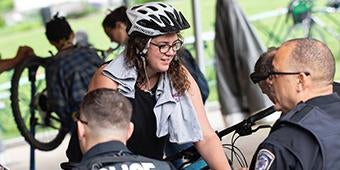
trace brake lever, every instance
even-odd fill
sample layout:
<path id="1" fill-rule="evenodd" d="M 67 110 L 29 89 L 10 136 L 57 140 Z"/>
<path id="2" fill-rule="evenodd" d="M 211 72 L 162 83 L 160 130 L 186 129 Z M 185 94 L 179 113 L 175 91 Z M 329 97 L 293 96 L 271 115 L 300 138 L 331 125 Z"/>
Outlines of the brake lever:
<path id="1" fill-rule="evenodd" d="M 259 129 L 255 129 L 255 131 L 253 131 L 252 126 L 256 124 L 255 122 L 256 122 L 261 119 L 275 112 L 276 111 L 274 106 L 272 106 L 267 108 L 263 110 L 262 110 L 255 114 L 249 117 L 243 121 L 241 123 L 238 128 L 236 128 L 235 132 L 239 134 L 240 136 L 244 136 L 249 135 L 258 130 Z M 260 125 L 259 127 L 261 127 Z"/>
<path id="2" fill-rule="evenodd" d="M 246 136 L 252 134 L 252 130 L 251 126 L 252 127 L 254 123 L 248 122 L 246 122 L 238 129 L 234 131 L 239 134 L 241 136 Z"/>
<path id="3" fill-rule="evenodd" d="M 252 130 L 252 134 L 253 133 L 259 130 L 259 129 L 270 128 L 272 127 L 269 125 L 261 125 L 256 128 Z"/>

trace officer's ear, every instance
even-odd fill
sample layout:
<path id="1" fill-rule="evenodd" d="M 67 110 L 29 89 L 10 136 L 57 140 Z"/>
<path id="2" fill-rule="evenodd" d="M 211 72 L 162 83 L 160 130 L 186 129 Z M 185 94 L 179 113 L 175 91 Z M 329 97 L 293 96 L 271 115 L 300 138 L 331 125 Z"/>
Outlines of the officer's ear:
<path id="1" fill-rule="evenodd" d="M 127 140 L 130 138 L 133 132 L 134 128 L 134 124 L 131 122 L 129 122 L 127 133 Z"/>
<path id="2" fill-rule="evenodd" d="M 87 143 L 86 138 L 86 131 L 85 126 L 87 126 L 79 121 L 77 121 L 77 130 L 79 142 L 79 145 L 82 153 L 85 153 L 87 151 L 86 147 Z"/>
<path id="3" fill-rule="evenodd" d="M 311 74 L 307 73 L 301 72 L 297 77 L 297 91 L 300 92 L 304 90 L 309 87 L 311 82 L 310 75 Z"/>
<path id="4" fill-rule="evenodd" d="M 85 136 L 85 129 L 84 125 L 86 124 L 84 124 L 79 121 L 77 121 L 77 125 L 78 137 L 79 141 L 83 140 Z"/>

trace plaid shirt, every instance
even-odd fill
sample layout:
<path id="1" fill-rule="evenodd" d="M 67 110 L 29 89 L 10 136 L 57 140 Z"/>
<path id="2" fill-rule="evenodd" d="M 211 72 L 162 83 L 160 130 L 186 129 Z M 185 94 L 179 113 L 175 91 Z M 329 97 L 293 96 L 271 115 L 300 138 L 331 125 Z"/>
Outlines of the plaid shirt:
<path id="1" fill-rule="evenodd" d="M 86 47 L 78 47 L 60 52 L 54 57 L 48 65 L 46 69 L 46 77 L 47 89 L 49 101 L 48 100 L 51 110 L 59 114 L 61 118 L 68 121 L 72 120 L 72 112 L 79 112 L 79 105 L 83 97 L 87 91 L 88 85 L 94 73 L 100 65 L 101 65 L 102 61 L 94 50 Z"/>

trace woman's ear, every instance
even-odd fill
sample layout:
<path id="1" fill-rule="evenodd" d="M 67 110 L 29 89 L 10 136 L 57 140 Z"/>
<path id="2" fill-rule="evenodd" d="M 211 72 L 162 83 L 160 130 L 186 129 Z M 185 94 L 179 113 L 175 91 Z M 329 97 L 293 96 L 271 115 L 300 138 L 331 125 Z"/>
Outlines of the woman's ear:
<path id="1" fill-rule="evenodd" d="M 116 28 L 122 29 L 126 30 L 126 26 L 125 23 L 121 22 L 122 21 L 117 21 L 115 27 Z"/>
<path id="2" fill-rule="evenodd" d="M 69 37 L 69 41 L 70 40 L 74 41 L 75 39 L 75 35 L 72 31 Z"/>

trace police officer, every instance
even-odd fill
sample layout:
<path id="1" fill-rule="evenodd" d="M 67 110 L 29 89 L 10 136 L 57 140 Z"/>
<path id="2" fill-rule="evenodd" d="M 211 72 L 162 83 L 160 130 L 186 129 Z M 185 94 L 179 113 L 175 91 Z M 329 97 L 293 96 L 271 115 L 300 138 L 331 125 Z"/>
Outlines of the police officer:
<path id="1" fill-rule="evenodd" d="M 141 169 L 145 170 L 154 169 L 159 169 L 166 170 L 175 169 L 172 165 L 166 162 L 152 159 L 137 155 L 128 150 L 125 144 L 131 135 L 133 130 L 133 123 L 130 122 L 132 111 L 132 107 L 129 101 L 117 91 L 110 89 L 101 88 L 90 92 L 85 96 L 81 105 L 80 114 L 75 116 L 78 128 L 78 136 L 81 150 L 84 154 L 80 163 L 74 164 L 68 164 L 67 168 L 64 163 L 61 168 L 68 169 L 91 169 L 130 170 L 137 170 Z"/>
<path id="2" fill-rule="evenodd" d="M 270 71 L 270 84 L 273 88 L 276 108 L 282 112 L 281 116 L 275 123 L 269 135 L 259 146 L 253 158 L 250 169 L 303 169 L 307 170 L 314 169 L 338 169 L 340 166 L 340 153 L 337 148 L 340 146 L 340 123 L 340 98 L 337 93 L 333 93 L 333 80 L 335 72 L 335 60 L 333 55 L 328 47 L 318 40 L 306 38 L 300 38 L 287 41 L 278 48 L 272 63 L 272 71 Z"/>
<path id="3" fill-rule="evenodd" d="M 272 71 L 272 63 L 273 57 L 274 57 L 277 50 L 277 48 L 275 47 L 269 47 L 267 51 L 260 55 L 260 56 L 256 62 L 254 67 L 254 71 L 251 75 L 250 73 L 250 78 L 254 84 L 258 84 L 263 93 L 267 95 L 272 102 L 275 103 L 275 99 L 273 89 L 271 88 L 270 81 L 270 74 Z"/>
<path id="4" fill-rule="evenodd" d="M 340 83 L 338 82 L 333 82 L 333 91 L 337 93 L 339 96 L 340 94 Z"/>

